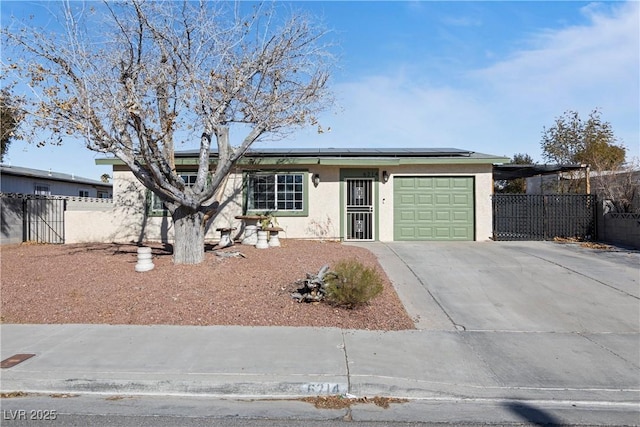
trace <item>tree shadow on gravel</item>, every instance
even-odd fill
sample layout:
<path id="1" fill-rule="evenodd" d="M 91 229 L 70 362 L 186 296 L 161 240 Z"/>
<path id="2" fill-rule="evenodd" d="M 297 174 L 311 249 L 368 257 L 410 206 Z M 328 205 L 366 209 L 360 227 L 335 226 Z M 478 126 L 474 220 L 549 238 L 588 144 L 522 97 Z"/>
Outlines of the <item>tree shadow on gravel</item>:
<path id="1" fill-rule="evenodd" d="M 96 243 L 81 245 L 75 245 L 71 247 L 64 253 L 59 254 L 59 256 L 73 255 L 82 253 L 93 252 L 103 252 L 110 255 L 119 255 L 136 254 L 139 247 L 151 247 L 153 256 L 161 256 L 172 255 L 173 251 L 173 245 L 166 243 L 149 243 L 151 244 L 135 243 L 131 243 Z"/>

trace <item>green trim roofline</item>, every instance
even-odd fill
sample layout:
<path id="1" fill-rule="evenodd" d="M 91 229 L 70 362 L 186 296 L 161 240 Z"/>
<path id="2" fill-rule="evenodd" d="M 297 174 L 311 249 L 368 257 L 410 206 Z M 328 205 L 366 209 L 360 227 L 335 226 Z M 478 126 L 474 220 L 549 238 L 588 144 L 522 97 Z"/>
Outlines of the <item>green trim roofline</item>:
<path id="1" fill-rule="evenodd" d="M 237 164 L 242 165 L 258 165 L 271 166 L 294 165 L 305 166 L 316 165 L 339 166 L 393 166 L 425 164 L 502 164 L 510 162 L 510 158 L 453 149 L 373 149 L 362 149 L 344 149 L 339 151 L 334 149 L 286 150 L 282 149 L 262 150 L 254 150 L 247 153 Z M 194 151 L 176 153 L 175 164 L 179 166 L 198 165 L 198 153 Z M 96 159 L 96 165 L 124 165 L 124 162 L 117 158 Z M 215 164 L 217 160 L 215 151 L 211 156 L 211 164 Z"/>

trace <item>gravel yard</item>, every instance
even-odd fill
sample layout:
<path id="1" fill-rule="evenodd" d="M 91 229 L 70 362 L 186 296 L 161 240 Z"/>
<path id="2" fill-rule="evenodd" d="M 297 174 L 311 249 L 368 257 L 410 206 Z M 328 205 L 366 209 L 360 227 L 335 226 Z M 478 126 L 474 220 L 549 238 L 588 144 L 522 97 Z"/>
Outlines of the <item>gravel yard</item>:
<path id="1" fill-rule="evenodd" d="M 3 323 L 55 324 L 60 323 L 209 325 L 280 326 L 314 326 L 353 329 L 392 330 L 414 329 L 414 324 L 406 313 L 393 288 L 373 254 L 363 248 L 330 242 L 282 239 L 283 247 L 260 250 L 250 246 L 237 245 L 219 251 L 240 251 L 245 257 L 225 258 L 217 256 L 215 248 L 208 248 L 205 262 L 197 266 L 173 265 L 170 249 L 158 244 L 151 244 L 155 269 L 141 273 L 135 272 L 137 246 L 133 244 L 44 245 L 36 244 L 4 245 L 0 247 L 1 265 L 1 319 Z M 383 293 L 366 306 L 351 310 L 331 306 L 325 303 L 314 304 L 298 303 L 290 299 L 290 293 L 296 289 L 295 281 L 304 278 L 306 272 L 316 272 L 325 264 L 331 265 L 339 260 L 354 258 L 369 266 L 374 266 L 385 276 Z"/>

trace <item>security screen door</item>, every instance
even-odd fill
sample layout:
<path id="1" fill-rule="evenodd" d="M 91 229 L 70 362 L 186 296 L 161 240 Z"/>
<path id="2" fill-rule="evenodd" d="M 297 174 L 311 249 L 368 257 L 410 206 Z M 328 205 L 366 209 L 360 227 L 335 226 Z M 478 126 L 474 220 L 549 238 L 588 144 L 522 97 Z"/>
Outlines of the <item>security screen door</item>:
<path id="1" fill-rule="evenodd" d="M 365 178 L 352 179 L 346 178 L 346 240 L 373 240 L 374 236 L 374 207 L 373 184 L 373 179 Z"/>

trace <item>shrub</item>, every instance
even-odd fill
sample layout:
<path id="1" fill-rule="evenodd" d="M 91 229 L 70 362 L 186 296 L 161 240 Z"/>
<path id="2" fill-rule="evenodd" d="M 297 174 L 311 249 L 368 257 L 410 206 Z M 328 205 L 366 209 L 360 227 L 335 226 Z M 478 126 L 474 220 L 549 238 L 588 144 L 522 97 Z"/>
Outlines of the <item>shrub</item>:
<path id="1" fill-rule="evenodd" d="M 383 282 L 382 278 L 376 269 L 365 266 L 354 258 L 350 260 L 341 261 L 335 265 L 333 271 L 336 275 L 328 275 L 326 282 L 326 297 L 327 301 L 333 304 L 349 308 L 353 308 L 360 305 L 366 304 L 381 293 L 383 289 Z"/>

